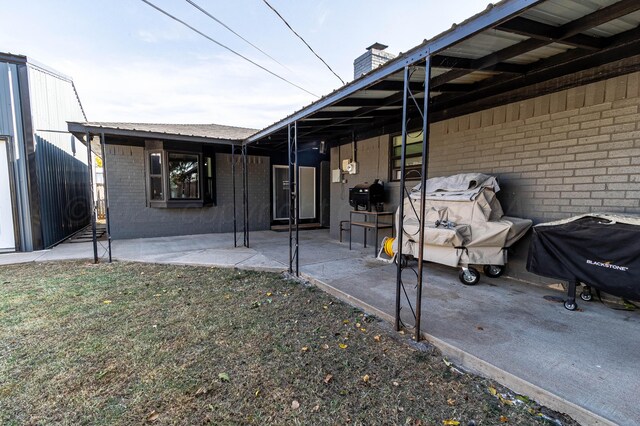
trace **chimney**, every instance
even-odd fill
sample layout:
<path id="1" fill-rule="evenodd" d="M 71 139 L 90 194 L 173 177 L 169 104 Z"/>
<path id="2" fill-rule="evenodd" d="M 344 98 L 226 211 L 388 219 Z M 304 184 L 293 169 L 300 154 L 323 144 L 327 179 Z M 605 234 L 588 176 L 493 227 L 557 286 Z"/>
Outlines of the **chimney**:
<path id="1" fill-rule="evenodd" d="M 384 51 L 388 46 L 380 43 L 375 43 L 368 47 L 366 52 L 354 60 L 354 80 L 392 59 L 396 56 Z"/>

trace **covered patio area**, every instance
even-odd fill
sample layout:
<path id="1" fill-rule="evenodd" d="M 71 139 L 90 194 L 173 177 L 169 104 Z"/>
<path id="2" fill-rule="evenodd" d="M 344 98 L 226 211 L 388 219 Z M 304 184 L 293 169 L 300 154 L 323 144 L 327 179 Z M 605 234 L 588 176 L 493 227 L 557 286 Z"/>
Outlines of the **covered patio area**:
<path id="1" fill-rule="evenodd" d="M 550 302 L 545 296 L 562 296 L 561 292 L 552 288 L 539 287 L 506 277 L 484 281 L 479 286 L 467 287 L 459 283 L 455 269 L 429 263 L 429 273 L 424 280 L 422 330 L 423 336 L 459 366 L 495 379 L 517 392 L 524 394 L 558 411 L 565 412 L 583 424 L 639 424 L 640 412 L 636 398 L 640 390 L 640 383 L 635 362 L 640 334 L 640 315 L 636 312 L 613 310 L 598 302 L 583 303 L 580 311 L 569 312 L 559 303 Z M 394 318 L 396 278 L 396 267 L 373 258 L 370 248 L 356 243 L 350 251 L 347 242 L 341 243 L 330 238 L 327 230 L 300 231 L 300 272 L 302 277 L 346 302 L 388 321 Z M 228 234 L 213 234 L 113 241 L 114 260 L 218 266 L 281 272 L 288 268 L 288 233 L 261 231 L 251 233 L 251 248 L 233 246 L 233 238 Z M 91 259 L 93 255 L 92 243 L 66 243 L 47 251 L 0 255 L 0 264 L 82 258 Z M 406 307 L 401 314 L 408 324 L 412 324 L 412 315 Z M 415 286 L 406 285 L 409 299 L 415 300 Z M 99 246 L 100 256 L 106 256 L 106 248 Z M 405 274 L 414 274 L 406 268 Z"/>

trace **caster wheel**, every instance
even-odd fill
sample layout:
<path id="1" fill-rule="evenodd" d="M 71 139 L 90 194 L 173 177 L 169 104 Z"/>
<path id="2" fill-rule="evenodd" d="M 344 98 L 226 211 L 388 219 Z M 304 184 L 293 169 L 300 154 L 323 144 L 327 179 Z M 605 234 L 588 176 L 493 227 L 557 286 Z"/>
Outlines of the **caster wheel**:
<path id="1" fill-rule="evenodd" d="M 463 285 L 475 285 L 479 282 L 480 278 L 480 274 L 478 270 L 470 266 L 469 268 L 461 270 L 459 274 L 459 278 Z"/>
<path id="2" fill-rule="evenodd" d="M 564 304 L 565 309 L 566 309 L 570 311 L 574 311 L 577 309 L 577 305 L 575 302 L 565 301 Z"/>
<path id="3" fill-rule="evenodd" d="M 501 265 L 484 265 L 483 269 L 484 273 L 487 277 L 493 278 L 497 278 L 504 274 L 505 268 L 505 266 Z"/>
<path id="4" fill-rule="evenodd" d="M 580 298 L 585 301 L 591 301 L 593 297 L 591 293 L 586 292 L 582 292 L 580 295 Z"/>
<path id="5" fill-rule="evenodd" d="M 408 257 L 404 255 L 403 254 L 400 258 L 397 256 L 396 255 L 395 262 L 396 264 L 400 263 L 401 268 L 406 268 L 408 264 Z"/>

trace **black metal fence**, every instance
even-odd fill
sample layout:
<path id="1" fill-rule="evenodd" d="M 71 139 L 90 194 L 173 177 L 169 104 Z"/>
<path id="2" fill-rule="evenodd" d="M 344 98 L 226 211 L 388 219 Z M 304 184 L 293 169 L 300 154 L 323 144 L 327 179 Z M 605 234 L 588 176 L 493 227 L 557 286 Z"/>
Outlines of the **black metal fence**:
<path id="1" fill-rule="evenodd" d="M 89 224 L 91 215 L 89 179 L 87 166 L 77 159 L 41 137 L 36 136 L 37 145 L 36 152 L 37 173 L 40 202 L 41 225 L 44 247 L 50 247 L 76 232 Z"/>

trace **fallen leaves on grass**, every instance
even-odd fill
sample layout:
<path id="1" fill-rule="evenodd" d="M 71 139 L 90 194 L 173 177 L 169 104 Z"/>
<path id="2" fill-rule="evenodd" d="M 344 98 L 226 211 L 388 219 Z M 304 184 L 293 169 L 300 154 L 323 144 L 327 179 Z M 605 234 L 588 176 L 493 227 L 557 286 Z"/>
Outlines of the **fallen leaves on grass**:
<path id="1" fill-rule="evenodd" d="M 499 421 L 503 423 L 506 423 L 510 420 L 505 416 L 500 416 Z"/>
<path id="2" fill-rule="evenodd" d="M 443 421 L 443 425 L 446 426 L 459 426 L 460 424 L 460 422 L 456 420 L 448 419 L 444 420 Z"/>
<path id="3" fill-rule="evenodd" d="M 257 424 L 274 423 L 291 424 L 368 423 L 421 425 L 443 425 L 443 419 L 459 421 L 460 426 L 475 424 L 544 424 L 545 420 L 538 404 L 524 402 L 516 395 L 491 381 L 471 375 L 452 374 L 437 350 L 425 351 L 410 344 L 408 330 L 403 339 L 392 331 L 392 327 L 345 304 L 334 302 L 325 293 L 299 284 L 281 281 L 277 275 L 217 269 L 120 263 L 85 268 L 75 263 L 66 263 L 0 268 L 0 282 L 9 281 L 0 299 L 0 341 L 8 341 L 13 357 L 0 357 L 0 376 L 9 383 L 0 385 L 0 423 L 19 424 L 25 411 L 37 418 L 55 418 L 64 424 L 116 423 L 121 424 Z M 490 385 L 514 404 L 503 403 L 487 389 Z M 27 378 L 22 372 L 36 364 L 38 374 Z M 114 296 L 113 308 L 103 303 L 106 296 Z M 239 308 L 229 315 L 229 301 Z M 123 401 L 136 401 L 124 409 Z M 272 293 L 274 303 L 270 304 L 267 293 Z M 576 424 L 561 418 L 565 426 Z M 255 301 L 260 309 L 249 309 Z"/>
<path id="4" fill-rule="evenodd" d="M 159 413 L 154 410 L 147 415 L 146 420 L 149 422 L 154 422 L 158 420 L 159 414 Z"/>

